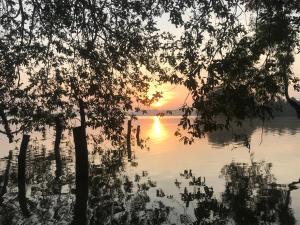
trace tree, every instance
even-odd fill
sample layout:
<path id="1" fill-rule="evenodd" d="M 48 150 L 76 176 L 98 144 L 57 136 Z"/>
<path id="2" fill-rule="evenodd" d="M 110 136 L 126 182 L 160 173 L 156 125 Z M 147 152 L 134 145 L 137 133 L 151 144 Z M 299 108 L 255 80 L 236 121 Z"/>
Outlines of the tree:
<path id="1" fill-rule="evenodd" d="M 21 131 L 27 131 L 44 129 L 45 125 L 54 125 L 57 117 L 64 121 L 66 126 L 71 127 L 79 112 L 81 119 L 81 124 L 90 126 L 94 128 L 101 127 L 108 139 L 119 140 L 122 127 L 127 111 L 133 110 L 132 101 L 137 101 L 147 104 L 152 101 L 146 96 L 149 83 L 157 73 L 164 74 L 165 72 L 159 63 L 157 51 L 161 48 L 161 40 L 169 37 L 159 34 L 155 19 L 163 13 L 167 1 L 118 1 L 66 0 L 62 1 L 50 0 L 36 1 L 32 0 L 1 1 L 0 29 L 1 33 L 1 50 L 0 54 L 1 62 L 1 69 L 0 78 L 2 86 L 0 91 L 1 97 L 0 113 L 1 121 L 5 128 L 1 133 L 5 133 L 12 142 L 12 134 L 18 131 L 12 131 L 11 127 L 14 123 L 19 126 Z"/>
<path id="2" fill-rule="evenodd" d="M 179 40 L 172 45 L 174 52 L 165 52 L 164 58 L 174 69 L 173 76 L 161 77 L 165 81 L 183 84 L 189 89 L 193 102 L 190 106 L 186 104 L 181 109 L 185 113 L 179 125 L 188 130 L 193 137 L 201 137 L 207 132 L 218 129 L 230 128 L 232 122 L 239 124 L 245 119 L 258 117 L 263 120 L 272 118 L 277 103 L 284 99 L 294 108 L 299 119 L 300 115 L 300 103 L 289 96 L 289 85 L 299 92 L 299 79 L 291 69 L 294 62 L 294 55 L 299 53 L 300 47 L 299 43 L 300 5 L 298 1 L 265 0 L 261 1 L 251 0 L 239 0 L 235 1 L 227 0 L 225 1 L 203 1 L 195 2 L 190 10 L 188 18 L 179 20 L 178 25 L 183 26 L 184 30 Z M 190 116 L 195 111 L 197 116 L 195 120 L 190 120 Z M 183 139 L 189 143 L 189 139 Z"/>
<path id="3" fill-rule="evenodd" d="M 148 84 L 157 74 L 160 81 L 184 85 L 189 89 L 194 103 L 182 107 L 184 115 L 180 123 L 193 137 L 200 137 L 210 130 L 228 128 L 233 121 L 239 124 L 246 118 L 258 117 L 263 120 L 271 118 L 275 103 L 285 98 L 300 116 L 299 103 L 289 96 L 288 88 L 292 84 L 295 90 L 299 92 L 299 81 L 291 69 L 297 49 L 299 50 L 299 1 L 268 0 L 260 1 L 253 0 L 199 1 L 166 0 L 146 1 L 118 1 L 66 0 L 62 1 L 50 0 L 14 0 L 1 2 L 1 64 L 1 93 L 0 117 L 5 129 L 0 132 L 7 134 L 9 139 L 13 138 L 12 124 L 17 124 L 21 130 L 43 129 L 45 124 L 55 124 L 55 117 L 61 117 L 68 128 L 80 112 L 81 124 L 102 128 L 107 137 L 115 140 L 119 139 L 126 113 L 133 108 L 133 99 L 147 104 L 151 101 L 146 95 Z M 167 34 L 162 34 L 157 30 L 156 19 L 164 13 L 168 13 L 171 24 L 184 29 L 179 40 Z M 197 112 L 197 118 L 193 123 L 189 117 L 193 112 Z"/>

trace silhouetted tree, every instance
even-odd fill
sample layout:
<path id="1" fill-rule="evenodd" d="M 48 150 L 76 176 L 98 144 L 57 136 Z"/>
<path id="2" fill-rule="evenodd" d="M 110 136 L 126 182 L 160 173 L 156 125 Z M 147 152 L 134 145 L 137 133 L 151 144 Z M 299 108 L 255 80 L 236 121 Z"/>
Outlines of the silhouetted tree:
<path id="1" fill-rule="evenodd" d="M 10 170 L 12 158 L 12 151 L 9 151 L 9 154 L 7 158 L 7 163 L 4 175 L 3 176 L 3 185 L 1 189 L 0 196 L 0 202 L 2 197 L 7 191 L 7 189 L 9 178 Z"/>
<path id="2" fill-rule="evenodd" d="M 29 141 L 30 136 L 28 135 L 23 135 L 23 139 L 22 140 L 19 154 L 18 159 L 18 197 L 19 203 L 22 213 L 24 216 L 25 217 L 29 217 L 30 215 L 30 213 L 28 209 L 28 201 L 26 195 L 26 161 L 27 149 Z"/>
<path id="3" fill-rule="evenodd" d="M 245 119 L 257 117 L 263 120 L 272 118 L 276 104 L 284 98 L 294 109 L 300 118 L 300 103 L 288 95 L 290 86 L 299 92 L 299 79 L 294 73 L 292 68 L 294 57 L 298 52 L 300 47 L 299 43 L 300 6 L 297 0 L 284 1 L 278 0 L 237 0 L 213 1 L 205 0 L 195 2 L 189 12 L 189 17 L 182 19 L 181 15 L 178 24 L 183 26 L 184 30 L 178 42 L 174 42 L 172 48 L 174 52 L 165 52 L 164 58 L 174 69 L 174 73 L 161 79 L 176 84 L 180 83 L 188 88 L 193 101 L 191 105 L 185 104 L 182 108 L 184 115 L 180 123 L 183 128 L 190 131 L 191 136 L 200 137 L 209 131 L 220 129 L 228 129 L 233 122 L 239 124 Z M 196 111 L 197 118 L 190 121 L 189 116 Z M 190 139 L 185 139 L 187 144 Z"/>
<path id="4" fill-rule="evenodd" d="M 54 125 L 57 115 L 70 127 L 70 120 L 80 115 L 81 123 L 95 128 L 100 126 L 108 139 L 119 140 L 126 112 L 133 109 L 132 104 L 134 100 L 145 103 L 151 102 L 146 93 L 150 82 L 156 74 L 162 82 L 185 85 L 189 90 L 194 103 L 181 107 L 184 114 L 180 124 L 184 129 L 189 129 L 192 136 L 201 137 L 205 132 L 229 127 L 232 121 L 238 123 L 247 118 L 259 117 L 264 120 L 272 117 L 275 103 L 284 97 L 300 116 L 299 103 L 289 95 L 288 88 L 292 84 L 295 90 L 299 91 L 299 79 L 295 77 L 291 68 L 296 52 L 299 47 L 299 4 L 297 0 L 283 1 L 257 0 L 196 1 L 170 0 L 142 1 L 102 1 L 74 0 L 54 1 L 14 0 L 1 2 L 0 27 L 1 31 L 0 72 L 1 87 L 0 92 L 0 115 L 4 130 L 0 130 L 12 141 L 14 133 L 20 130 L 44 129 L 45 124 Z M 165 12 L 169 13 L 170 22 L 184 30 L 178 40 L 170 34 L 163 34 L 158 31 L 156 20 Z M 193 111 L 197 111 L 197 119 L 192 122 L 189 117 Z M 19 127 L 16 131 L 10 127 L 15 124 Z"/>
<path id="5" fill-rule="evenodd" d="M 165 73 L 158 59 L 161 41 L 169 37 L 158 32 L 156 20 L 167 8 L 168 1 L 108 1 L 68 0 L 60 1 L 44 0 L 40 1 L 30 0 L 14 0 L 12 1 L 1 1 L 0 27 L 1 31 L 0 72 L 1 87 L 0 92 L 0 109 L 1 123 L 5 128 L 0 132 L 7 135 L 11 142 L 13 138 L 13 134 L 19 130 L 12 130 L 12 125 L 17 125 L 21 131 L 26 131 L 44 129 L 45 125 L 55 125 L 55 118 L 59 116 L 68 129 L 71 125 L 70 120 L 80 115 L 82 126 L 101 127 L 108 139 L 119 140 L 126 112 L 133 109 L 132 102 L 136 101 L 148 104 L 152 101 L 147 96 L 149 83 L 155 75 Z"/>

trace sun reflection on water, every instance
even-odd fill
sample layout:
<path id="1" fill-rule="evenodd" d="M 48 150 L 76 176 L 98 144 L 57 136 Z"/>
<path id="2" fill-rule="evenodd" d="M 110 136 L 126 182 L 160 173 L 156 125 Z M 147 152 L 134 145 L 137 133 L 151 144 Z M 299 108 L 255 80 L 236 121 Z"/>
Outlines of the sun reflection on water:
<path id="1" fill-rule="evenodd" d="M 153 118 L 153 122 L 151 127 L 148 132 L 148 136 L 150 139 L 151 140 L 157 142 L 161 142 L 167 139 L 169 135 L 168 132 L 168 131 L 161 121 L 161 120 L 158 116 L 154 116 Z"/>

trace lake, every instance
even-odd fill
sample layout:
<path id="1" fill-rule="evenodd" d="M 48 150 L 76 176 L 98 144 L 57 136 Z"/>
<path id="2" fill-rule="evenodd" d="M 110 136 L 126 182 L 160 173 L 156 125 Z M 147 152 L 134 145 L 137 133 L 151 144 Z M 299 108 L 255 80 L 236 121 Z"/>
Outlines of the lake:
<path id="1" fill-rule="evenodd" d="M 140 125 L 143 148 L 138 146 L 134 137 L 132 139 L 132 154 L 127 154 L 124 148 L 114 149 L 106 142 L 99 144 L 91 141 L 97 139 L 97 132 L 93 130 L 93 138 L 89 138 L 89 159 L 90 165 L 88 185 L 88 199 L 85 213 L 89 224 L 300 224 L 300 168 L 300 123 L 298 119 L 287 117 L 277 118 L 264 124 L 257 121 L 247 122 L 243 128 L 237 127 L 230 131 L 215 131 L 189 145 L 185 145 L 174 135 L 180 118 L 175 116 L 164 117 L 144 116 L 133 122 L 133 127 Z M 54 131 L 48 131 L 44 137 L 32 135 L 27 155 L 26 178 L 26 189 L 27 205 L 31 215 L 25 218 L 20 209 L 18 199 L 17 163 L 19 142 L 9 145 L 3 136 L 0 140 L 1 148 L 0 155 L 1 159 L 0 163 L 2 176 L 0 181 L 3 186 L 8 159 L 9 150 L 14 150 L 10 168 L 7 190 L 0 202 L 0 222 L 7 224 L 75 224 L 73 214 L 77 214 L 73 209 L 78 203 L 75 196 L 78 191 L 75 184 L 75 164 L 74 145 L 71 137 L 65 131 L 61 149 L 63 175 L 59 180 L 55 178 L 55 158 L 53 150 Z M 243 138 L 237 139 L 236 133 Z"/>

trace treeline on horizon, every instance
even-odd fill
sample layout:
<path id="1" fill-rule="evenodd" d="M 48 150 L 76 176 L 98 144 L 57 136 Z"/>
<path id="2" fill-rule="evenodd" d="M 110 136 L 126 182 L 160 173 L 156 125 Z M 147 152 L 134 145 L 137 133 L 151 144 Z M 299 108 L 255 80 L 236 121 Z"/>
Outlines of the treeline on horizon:
<path id="1" fill-rule="evenodd" d="M 272 113 L 273 116 L 276 117 L 297 117 L 297 115 L 293 107 L 286 101 L 277 101 L 271 106 L 275 109 Z M 140 116 L 162 116 L 160 117 L 167 116 L 182 116 L 183 114 L 182 110 L 180 109 L 173 109 L 163 110 L 155 109 L 151 109 L 149 110 L 141 111 L 133 114 Z M 196 111 L 191 114 L 192 115 L 196 116 Z M 300 102 L 295 99 L 293 99 L 297 102 Z"/>

